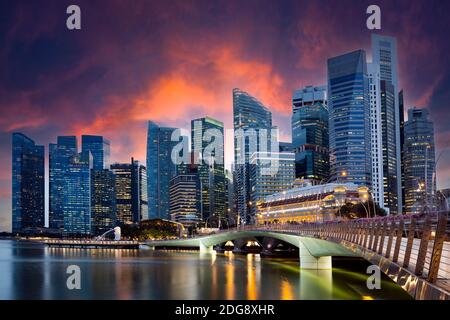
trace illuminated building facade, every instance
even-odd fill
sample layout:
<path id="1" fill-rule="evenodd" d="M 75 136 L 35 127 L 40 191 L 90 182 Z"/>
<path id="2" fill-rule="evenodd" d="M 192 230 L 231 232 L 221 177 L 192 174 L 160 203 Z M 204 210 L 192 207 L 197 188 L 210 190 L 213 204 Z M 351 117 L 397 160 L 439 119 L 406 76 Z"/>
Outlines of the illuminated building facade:
<path id="1" fill-rule="evenodd" d="M 272 113 L 262 103 L 252 96 L 236 87 L 233 91 L 233 111 L 234 133 L 234 186 L 236 201 L 236 209 L 242 223 L 249 223 L 253 218 L 251 212 L 250 165 L 249 167 L 250 156 L 253 154 L 252 149 L 257 149 L 253 151 L 259 151 L 262 143 L 268 143 L 268 141 L 260 141 L 259 133 L 265 130 L 269 133 L 272 128 Z"/>
<path id="2" fill-rule="evenodd" d="M 12 233 L 20 232 L 27 228 L 33 228 L 44 227 L 45 221 L 44 192 L 44 146 L 37 146 L 33 140 L 20 133 L 13 133 L 12 138 Z"/>
<path id="3" fill-rule="evenodd" d="M 145 168 L 132 158 L 130 163 L 117 163 L 110 165 L 115 177 L 116 210 L 117 219 L 120 224 L 138 223 L 142 220 L 145 220 L 148 215 L 148 211 L 146 194 L 141 191 L 145 188 L 146 171 Z"/>
<path id="4" fill-rule="evenodd" d="M 292 132 L 292 145 L 295 151 L 296 163 L 296 177 L 299 178 L 323 180 L 327 180 L 329 173 L 329 150 L 328 111 L 326 105 L 326 91 L 320 91 L 319 97 L 313 95 L 307 99 L 307 95 L 301 98 L 302 103 L 297 102 L 299 99 L 296 92 L 293 98 Z"/>
<path id="5" fill-rule="evenodd" d="M 328 183 L 330 184 L 303 186 L 297 187 L 266 197 L 264 201 L 257 206 L 257 224 L 274 223 L 285 223 L 294 222 L 298 223 L 305 222 L 328 221 L 334 220 L 341 206 L 347 203 L 356 203 L 368 200 L 368 188 L 363 186 L 359 186 L 353 183 Z"/>
<path id="6" fill-rule="evenodd" d="M 181 223 L 186 226 L 198 224 L 202 221 L 201 216 L 201 195 L 199 175 L 193 173 L 191 174 L 180 174 L 171 179 L 170 184 L 170 210 L 171 220 Z"/>
<path id="7" fill-rule="evenodd" d="M 255 152 L 250 159 L 250 165 L 251 175 L 250 179 L 251 191 L 251 200 L 252 216 L 255 216 L 258 205 L 268 196 L 290 188 L 292 188 L 295 177 L 295 153 L 275 153 Z"/>
<path id="8" fill-rule="evenodd" d="M 64 224 L 64 234 L 68 236 L 85 236 L 91 234 L 92 229 L 91 194 L 91 173 L 93 164 L 92 155 L 90 152 L 81 152 L 71 158 L 65 171 L 63 189 L 63 202 Z"/>
<path id="9" fill-rule="evenodd" d="M 363 186 L 371 186 L 371 141 L 370 118 L 369 89 L 365 51 L 358 50 L 346 54 L 328 59 L 328 94 L 330 161 L 330 176 L 333 181 L 351 182 Z M 345 172 L 345 176 L 341 175 Z"/>
<path id="10" fill-rule="evenodd" d="M 92 154 L 93 160 L 93 169 L 98 170 L 109 169 L 110 161 L 110 142 L 102 136 L 88 135 L 82 135 L 82 152 L 88 152 L 88 151 Z"/>
<path id="11" fill-rule="evenodd" d="M 208 117 L 202 118 L 191 120 L 191 147 L 192 153 L 191 158 L 196 159 L 198 165 L 197 170 L 201 191 L 201 218 L 205 220 L 212 216 L 217 217 L 225 217 L 225 207 L 226 201 L 225 197 L 226 193 L 225 188 L 226 188 L 224 164 L 224 127 L 222 122 Z M 206 155 L 205 150 L 211 142 L 211 138 L 209 134 L 215 135 L 214 141 L 215 149 L 211 154 L 209 159 L 206 159 Z M 221 136 L 221 140 L 217 140 Z"/>
<path id="12" fill-rule="evenodd" d="M 56 145 L 53 143 L 49 144 L 49 228 L 63 230 L 64 228 L 64 214 L 62 205 L 63 203 L 63 192 L 65 173 L 72 157 L 77 155 L 77 140 L 76 136 L 58 136 Z"/>
<path id="13" fill-rule="evenodd" d="M 91 175 L 91 196 L 92 202 L 91 206 L 92 222 L 92 233 L 95 235 L 100 235 L 116 226 L 116 205 L 115 182 L 115 178 L 113 172 L 107 169 L 102 170 L 92 170 Z"/>
<path id="14" fill-rule="evenodd" d="M 405 123 L 404 127 L 405 141 L 404 151 L 405 165 L 405 207 L 406 213 L 416 213 L 420 212 L 426 208 L 431 209 L 432 201 L 432 197 L 435 193 L 436 189 L 435 168 L 435 153 L 434 130 L 433 122 L 428 119 L 428 111 L 424 109 L 414 108 L 408 110 L 408 119 Z"/>
<path id="15" fill-rule="evenodd" d="M 147 191 L 148 201 L 148 215 L 150 219 L 154 219 L 158 218 L 165 219 L 169 219 L 169 185 L 170 179 L 176 174 L 176 165 L 171 158 L 172 148 L 178 143 L 171 140 L 173 134 L 176 128 L 162 127 L 151 121 L 148 122 L 147 143 L 147 183 L 148 187 Z"/>

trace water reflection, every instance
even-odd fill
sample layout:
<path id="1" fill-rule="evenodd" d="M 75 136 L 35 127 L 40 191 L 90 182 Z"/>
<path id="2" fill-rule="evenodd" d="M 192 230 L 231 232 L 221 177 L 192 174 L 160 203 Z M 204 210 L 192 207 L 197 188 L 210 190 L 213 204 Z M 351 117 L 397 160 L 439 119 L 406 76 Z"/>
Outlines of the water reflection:
<path id="1" fill-rule="evenodd" d="M 257 254 L 240 255 L 227 252 L 223 254 L 213 253 L 200 254 L 196 251 L 109 250 L 48 248 L 42 245 L 26 242 L 0 241 L 0 299 L 7 299 L 246 299 L 369 299 L 392 298 L 400 299 L 410 297 L 386 278 L 382 283 L 382 290 L 371 291 L 366 288 L 365 262 L 355 268 L 349 266 L 330 270 L 300 270 L 298 259 L 270 258 L 262 258 Z M 80 266 L 82 274 L 82 290 L 68 290 L 66 286 L 67 275 L 66 270 L 68 266 L 74 264 Z"/>

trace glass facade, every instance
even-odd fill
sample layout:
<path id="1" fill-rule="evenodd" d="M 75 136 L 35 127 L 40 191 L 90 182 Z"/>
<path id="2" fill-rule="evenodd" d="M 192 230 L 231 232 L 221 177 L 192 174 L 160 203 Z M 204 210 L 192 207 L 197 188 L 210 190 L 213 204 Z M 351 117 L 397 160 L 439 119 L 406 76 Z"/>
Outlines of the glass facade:
<path id="1" fill-rule="evenodd" d="M 49 228 L 64 230 L 63 194 L 63 190 L 65 175 L 65 173 L 72 157 L 76 156 L 78 152 L 77 141 L 76 136 L 58 136 L 56 144 L 49 144 Z"/>
<path id="2" fill-rule="evenodd" d="M 65 174 L 63 186 L 63 201 L 64 223 L 64 234 L 67 236 L 85 236 L 91 234 L 92 228 L 91 220 L 92 216 L 91 207 L 91 173 L 93 161 L 92 156 L 89 152 L 81 152 L 71 158 L 65 171 Z"/>
<path id="3" fill-rule="evenodd" d="M 402 201 L 401 162 L 396 160 L 401 160 L 401 126 L 400 122 L 403 115 L 400 114 L 397 63 L 397 43 L 395 37 L 383 36 L 372 33 L 371 38 L 373 64 L 377 66 L 379 71 L 380 81 L 384 82 L 381 94 L 385 94 L 381 98 L 384 110 L 382 118 L 383 124 L 383 164 L 384 206 L 393 214 L 402 213 Z"/>
<path id="4" fill-rule="evenodd" d="M 147 220 L 149 219 L 148 208 L 147 179 L 147 171 L 145 166 L 143 165 L 139 165 L 139 202 L 140 210 L 139 208 L 140 216 L 140 221 Z"/>
<path id="5" fill-rule="evenodd" d="M 395 97 L 396 95 L 393 84 L 382 79 L 380 83 L 381 105 L 381 129 L 383 157 L 383 177 L 384 199 L 384 207 L 388 208 L 390 214 L 398 214 L 398 180 L 400 177 L 396 175 L 401 171 L 397 171 L 397 152 L 395 114 Z"/>
<path id="6" fill-rule="evenodd" d="M 191 149 L 193 153 L 193 157 L 198 161 L 198 173 L 201 190 L 201 216 L 204 221 L 212 216 L 221 217 L 225 217 L 225 186 L 224 155 L 224 130 L 223 123 L 217 120 L 207 117 L 203 118 L 197 119 L 191 121 Z M 216 146 L 215 150 L 211 154 L 212 159 L 205 159 L 205 150 L 212 141 L 207 134 L 209 130 L 215 137 L 214 145 Z M 220 141 L 216 141 L 220 135 L 222 137 Z"/>
<path id="7" fill-rule="evenodd" d="M 330 161 L 330 174 L 333 181 L 351 182 L 360 185 L 371 186 L 370 127 L 370 110 L 368 92 L 368 83 L 365 51 L 360 50 L 328 59 L 328 91 L 329 123 Z"/>
<path id="8" fill-rule="evenodd" d="M 269 144 L 269 141 L 260 141 L 259 134 L 261 130 L 265 130 L 269 133 L 272 128 L 272 114 L 261 102 L 247 93 L 239 89 L 233 89 L 233 112 L 234 134 L 234 184 L 234 189 L 236 200 L 236 209 L 242 223 L 248 223 L 255 220 L 251 213 L 251 202 L 250 173 L 249 160 L 251 155 L 256 151 L 261 150 L 260 146 L 262 143 Z M 269 151 L 271 150 L 266 146 Z"/>
<path id="9" fill-rule="evenodd" d="M 372 187 L 371 188 L 373 199 L 379 206 L 384 208 L 383 160 L 382 122 L 380 84 L 380 74 L 378 65 L 370 62 L 367 66 L 368 72 L 369 90 L 370 112 L 371 140 Z"/>
<path id="10" fill-rule="evenodd" d="M 406 213 L 419 213 L 423 211 L 432 209 L 432 200 L 436 190 L 436 180 L 434 179 L 435 171 L 435 153 L 434 130 L 433 124 L 428 118 L 428 111 L 424 109 L 413 108 L 408 110 L 408 119 L 405 123 L 404 127 L 405 141 L 404 149 L 405 169 L 405 207 Z"/>
<path id="11" fill-rule="evenodd" d="M 116 212 L 117 219 L 120 224 L 137 223 L 148 218 L 148 209 L 147 194 L 142 192 L 145 187 L 147 173 L 144 166 L 140 165 L 138 161 L 131 159 L 131 163 L 116 163 L 111 165 L 111 169 L 115 176 L 116 204 Z"/>
<path id="12" fill-rule="evenodd" d="M 187 226 L 197 224 L 202 221 L 201 212 L 201 193 L 199 176 L 194 173 L 190 174 L 180 174 L 171 179 L 170 184 L 170 212 L 171 220 L 181 223 Z"/>
<path id="13" fill-rule="evenodd" d="M 149 120 L 148 124 L 147 143 L 147 164 L 148 206 L 148 214 L 150 219 L 160 218 L 163 219 L 170 219 L 169 208 L 169 185 L 170 179 L 176 174 L 176 164 L 172 163 L 171 155 L 172 149 L 178 142 L 171 141 L 172 133 L 177 129 L 173 128 L 161 127 Z"/>
<path id="14" fill-rule="evenodd" d="M 112 171 L 105 169 L 103 170 L 92 170 L 91 183 L 91 196 L 92 202 L 91 206 L 92 224 L 92 235 L 100 235 L 116 226 L 116 206 L 115 183 L 115 177 Z"/>
<path id="15" fill-rule="evenodd" d="M 316 102 L 309 103 L 297 108 L 292 117 L 292 144 L 295 151 L 296 165 L 296 178 L 303 178 L 321 180 L 327 180 L 329 173 L 329 150 L 328 111 L 326 107 L 326 103 Z"/>
<path id="16" fill-rule="evenodd" d="M 93 169 L 98 170 L 109 169 L 110 161 L 110 142 L 102 136 L 86 135 L 82 135 L 82 152 L 90 151 L 92 155 L 93 159 Z"/>
<path id="17" fill-rule="evenodd" d="M 251 188 L 251 204 L 252 216 L 256 216 L 257 207 L 262 203 L 267 196 L 277 193 L 287 189 L 292 188 L 295 178 L 295 153 L 277 153 L 255 152 L 250 158 L 250 166 L 251 174 L 250 178 Z"/>
<path id="18" fill-rule="evenodd" d="M 318 87 L 311 86 L 307 86 L 303 88 L 295 91 L 293 95 L 292 102 L 292 111 L 294 115 L 299 109 L 307 106 L 319 103 L 327 107 L 327 86 L 316 86 Z"/>
<path id="19" fill-rule="evenodd" d="M 45 202 L 44 198 L 45 194 L 44 183 L 44 146 L 35 145 L 35 142 L 23 134 L 19 133 L 13 133 L 12 136 L 12 233 L 23 232 L 25 229 L 32 228 L 44 227 L 45 223 Z"/>

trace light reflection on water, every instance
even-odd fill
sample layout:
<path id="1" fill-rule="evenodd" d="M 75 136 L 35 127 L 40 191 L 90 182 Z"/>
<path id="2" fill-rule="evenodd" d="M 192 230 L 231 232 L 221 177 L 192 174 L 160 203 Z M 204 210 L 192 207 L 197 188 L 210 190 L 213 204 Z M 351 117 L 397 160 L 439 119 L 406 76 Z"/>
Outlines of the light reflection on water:
<path id="1" fill-rule="evenodd" d="M 259 254 L 237 255 L 231 252 L 207 254 L 200 254 L 194 251 L 113 250 L 50 248 L 37 244 L 4 240 L 0 242 L 0 299 L 246 299 L 250 300 L 265 299 L 402 299 L 410 298 L 403 290 L 385 278 L 381 290 L 368 290 L 366 284 L 365 263 L 360 261 L 357 267 L 335 268 L 331 270 L 300 270 L 298 260 L 293 258 L 261 258 Z M 80 266 L 82 274 L 82 290 L 68 290 L 66 286 L 67 275 L 66 268 L 73 264 Z"/>

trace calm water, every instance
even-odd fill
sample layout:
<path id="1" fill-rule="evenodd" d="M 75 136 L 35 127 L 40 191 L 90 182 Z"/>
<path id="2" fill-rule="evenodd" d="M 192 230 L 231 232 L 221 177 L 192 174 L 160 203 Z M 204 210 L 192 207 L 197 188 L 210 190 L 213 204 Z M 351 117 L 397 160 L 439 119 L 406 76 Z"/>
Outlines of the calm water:
<path id="1" fill-rule="evenodd" d="M 384 276 L 381 290 L 370 290 L 366 288 L 366 261 L 333 260 L 334 269 L 329 271 L 299 271 L 299 261 L 293 258 L 263 258 L 258 255 L 236 255 L 231 253 L 219 254 L 201 254 L 197 252 L 136 250 L 89 250 L 48 248 L 44 245 L 16 241 L 0 240 L 0 299 L 409 299 L 408 294 Z M 68 290 L 66 286 L 67 275 L 66 268 L 74 264 L 80 266 L 82 274 L 82 290 Z"/>

